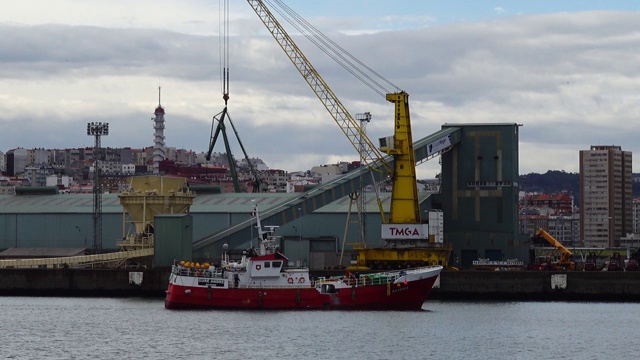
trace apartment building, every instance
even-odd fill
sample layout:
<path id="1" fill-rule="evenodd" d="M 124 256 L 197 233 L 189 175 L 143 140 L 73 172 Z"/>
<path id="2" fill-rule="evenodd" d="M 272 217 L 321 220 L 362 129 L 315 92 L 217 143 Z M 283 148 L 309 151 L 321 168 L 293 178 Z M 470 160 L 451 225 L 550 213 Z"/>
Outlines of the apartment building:
<path id="1" fill-rule="evenodd" d="M 580 216 L 582 220 L 580 225 L 581 245 L 589 247 L 608 247 L 619 246 L 621 237 L 633 232 L 632 193 L 632 152 L 623 151 L 620 146 L 601 146 L 591 146 L 589 150 L 581 150 L 579 154 L 580 168 Z"/>

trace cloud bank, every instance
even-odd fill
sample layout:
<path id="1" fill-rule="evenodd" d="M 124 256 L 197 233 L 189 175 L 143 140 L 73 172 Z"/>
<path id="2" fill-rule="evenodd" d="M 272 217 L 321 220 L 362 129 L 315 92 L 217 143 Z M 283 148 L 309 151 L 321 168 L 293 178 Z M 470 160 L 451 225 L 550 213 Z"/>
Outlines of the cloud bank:
<path id="1" fill-rule="evenodd" d="M 520 173 L 554 170 L 578 171 L 578 151 L 593 145 L 620 145 L 624 150 L 640 153 L 638 142 L 640 105 L 640 51 L 639 12 L 586 12 L 506 17 L 494 22 L 470 22 L 420 28 L 366 32 L 331 33 L 332 39 L 359 59 L 410 94 L 414 139 L 422 138 L 438 130 L 445 123 L 520 123 Z M 126 27 L 48 24 L 38 25 L 0 24 L 0 151 L 16 148 L 62 148 L 91 146 L 93 139 L 86 135 L 86 121 L 109 121 L 111 134 L 101 140 L 104 147 L 144 147 L 153 145 L 152 115 L 158 103 L 157 87 L 162 86 L 162 105 L 166 111 L 166 145 L 205 152 L 208 147 L 212 117 L 223 109 L 220 80 L 219 37 L 202 31 L 179 31 L 199 22 L 197 15 L 192 22 L 182 21 L 173 29 Z M 240 17 L 232 21 L 231 28 L 243 29 L 230 37 L 230 87 L 229 114 L 250 157 L 261 157 L 270 167 L 293 171 L 333 162 L 358 160 L 355 150 L 258 19 Z M 366 131 L 372 139 L 392 134 L 392 105 L 342 70 L 338 65 L 301 41 L 303 51 L 352 114 L 370 111 L 374 116 Z M 439 171 L 436 159 L 419 167 L 419 176 L 432 177 Z"/>

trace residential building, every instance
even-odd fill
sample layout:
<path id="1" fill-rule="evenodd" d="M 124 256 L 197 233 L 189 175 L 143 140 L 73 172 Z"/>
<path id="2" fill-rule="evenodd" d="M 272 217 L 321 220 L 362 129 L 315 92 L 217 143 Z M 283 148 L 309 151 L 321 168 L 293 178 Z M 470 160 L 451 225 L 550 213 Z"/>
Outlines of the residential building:
<path id="1" fill-rule="evenodd" d="M 573 213 L 574 200 L 572 195 L 564 193 L 547 194 L 545 193 L 540 194 L 536 193 L 531 194 L 527 194 L 522 198 L 520 200 L 520 208 L 534 208 L 543 209 L 548 209 L 544 212 L 551 214 L 569 214 Z"/>
<path id="2" fill-rule="evenodd" d="M 264 171 L 269 170 L 269 167 L 264 163 L 262 159 L 256 158 L 250 158 L 249 160 L 253 168 L 257 171 Z M 249 168 L 249 164 L 245 158 L 242 158 L 239 162 L 239 167 L 244 168 Z"/>
<path id="3" fill-rule="evenodd" d="M 640 234 L 640 198 L 635 198 L 637 199 L 633 199 L 632 203 L 633 229 L 633 233 L 636 234 Z"/>
<path id="4" fill-rule="evenodd" d="M 311 168 L 311 173 L 314 177 L 314 178 L 318 179 L 320 183 L 325 183 L 334 179 L 340 176 L 344 173 L 344 167 L 339 164 L 331 164 L 329 165 L 325 165 L 315 166 Z"/>
<path id="5" fill-rule="evenodd" d="M 27 149 L 27 164 L 51 164 L 49 153 L 49 151 L 43 148 L 38 148 L 34 149 Z"/>
<path id="6" fill-rule="evenodd" d="M 6 156 L 4 152 L 0 151 L 0 172 L 2 172 L 6 171 Z"/>
<path id="7" fill-rule="evenodd" d="M 129 175 L 134 175 L 136 171 L 136 165 L 134 164 L 121 164 L 122 168 L 121 170 L 122 174 Z"/>
<path id="8" fill-rule="evenodd" d="M 578 246 L 580 237 L 580 221 L 579 214 L 572 214 L 564 214 L 550 215 L 548 218 L 548 227 L 545 228 L 548 233 L 565 246 L 570 247 Z"/>
<path id="9" fill-rule="evenodd" d="M 288 173 L 283 170 L 270 169 L 263 172 L 260 174 L 263 176 L 263 180 L 267 183 L 269 192 L 286 192 L 288 180 Z"/>
<path id="10" fill-rule="evenodd" d="M 620 247 L 624 247 L 632 249 L 639 249 L 640 247 L 640 234 L 634 233 L 630 234 L 628 234 L 620 239 Z"/>
<path id="11" fill-rule="evenodd" d="M 47 186 L 47 177 L 51 175 L 55 174 L 55 169 L 50 165 L 46 163 L 40 164 L 32 164 L 25 167 L 25 175 L 30 181 L 31 186 Z"/>
<path id="12" fill-rule="evenodd" d="M 10 178 L 2 176 L 0 176 L 0 195 L 15 195 L 15 186 L 14 182 L 12 182 Z"/>
<path id="13" fill-rule="evenodd" d="M 540 228 L 546 231 L 557 240 L 567 246 L 577 246 L 579 243 L 579 214 L 574 214 L 574 200 L 573 196 L 566 193 L 556 193 L 552 194 L 542 193 L 532 193 L 520 192 L 519 196 L 520 210 L 519 214 L 520 228 L 521 232 L 527 234 L 532 235 Z"/>
<path id="14" fill-rule="evenodd" d="M 620 239 L 628 233 L 633 233 L 632 192 L 632 152 L 623 151 L 620 146 L 599 145 L 590 147 L 590 150 L 581 150 L 579 154 L 580 164 L 580 191 L 581 245 L 589 247 L 610 247 L 619 246 Z"/>
<path id="15" fill-rule="evenodd" d="M 27 165 L 27 158 L 28 154 L 26 149 L 22 148 L 18 148 L 7 151 L 6 158 L 6 172 L 8 176 L 17 176 L 23 174 Z"/>
<path id="16" fill-rule="evenodd" d="M 63 175 L 57 175 L 53 174 L 46 177 L 46 186 L 55 186 L 61 189 L 68 189 L 72 183 L 72 179 L 70 177 Z"/>

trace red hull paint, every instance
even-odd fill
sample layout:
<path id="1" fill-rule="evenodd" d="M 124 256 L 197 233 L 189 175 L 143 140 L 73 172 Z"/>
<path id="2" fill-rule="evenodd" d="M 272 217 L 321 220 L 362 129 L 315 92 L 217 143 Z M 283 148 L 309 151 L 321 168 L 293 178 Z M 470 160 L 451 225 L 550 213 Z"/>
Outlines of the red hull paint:
<path id="1" fill-rule="evenodd" d="M 170 283 L 165 300 L 165 308 L 170 309 L 278 309 L 283 310 L 306 309 L 379 310 L 420 310 L 424 302 L 430 293 L 437 276 L 399 284 L 370 285 L 366 286 L 337 289 L 334 294 L 321 293 L 313 287 L 297 288 L 272 288 L 268 289 L 248 288 L 237 288 L 221 289 L 201 287 L 183 286 Z"/>

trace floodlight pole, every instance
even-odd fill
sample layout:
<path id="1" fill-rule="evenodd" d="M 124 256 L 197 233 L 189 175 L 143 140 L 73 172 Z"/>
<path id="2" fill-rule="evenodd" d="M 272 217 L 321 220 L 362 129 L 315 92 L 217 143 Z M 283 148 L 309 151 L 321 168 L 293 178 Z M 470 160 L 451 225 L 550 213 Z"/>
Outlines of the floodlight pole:
<path id="1" fill-rule="evenodd" d="M 93 151 L 94 163 L 94 174 L 93 197 L 93 235 L 94 239 L 93 246 L 93 252 L 97 254 L 102 252 L 102 191 L 100 179 L 100 172 L 99 161 L 102 160 L 103 154 L 101 147 L 101 136 L 106 136 L 108 133 L 109 123 L 93 122 L 87 124 L 87 135 L 96 137 Z"/>

